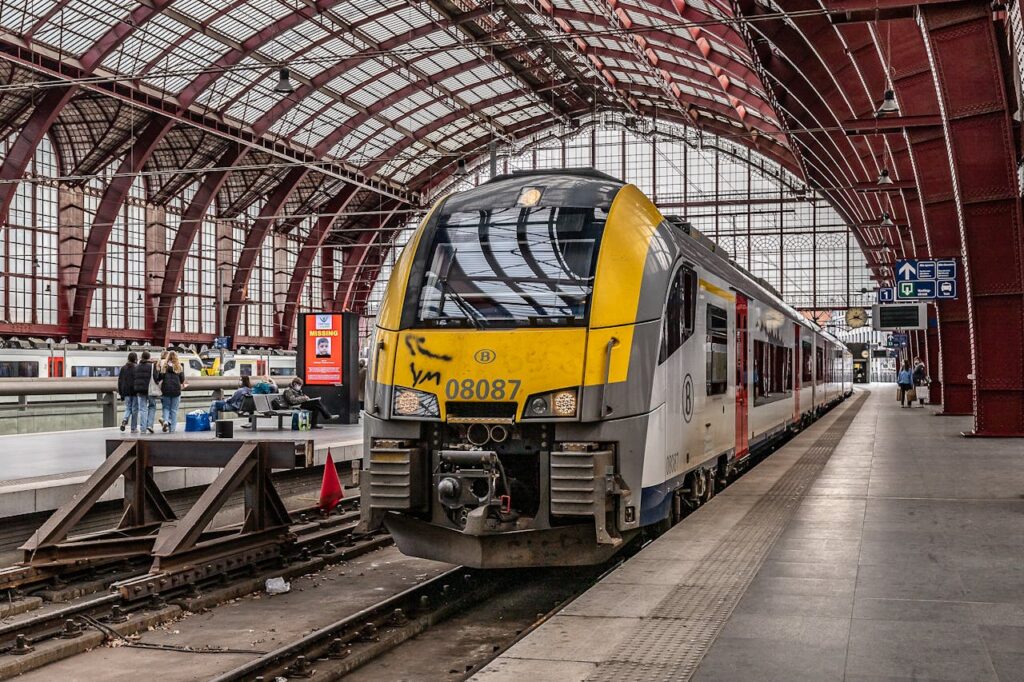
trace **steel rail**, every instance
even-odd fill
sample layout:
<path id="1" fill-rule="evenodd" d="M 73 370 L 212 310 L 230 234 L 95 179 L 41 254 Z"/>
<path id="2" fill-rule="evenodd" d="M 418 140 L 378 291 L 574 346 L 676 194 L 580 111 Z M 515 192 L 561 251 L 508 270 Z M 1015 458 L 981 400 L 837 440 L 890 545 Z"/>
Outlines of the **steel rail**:
<path id="1" fill-rule="evenodd" d="M 213 678 L 210 682 L 227 682 L 250 679 L 266 671 L 280 667 L 286 662 L 297 658 L 305 653 L 329 645 L 330 640 L 346 633 L 358 633 L 375 621 L 390 617 L 396 610 L 418 605 L 423 597 L 448 594 L 450 585 L 464 583 L 471 574 L 466 567 L 455 567 L 431 579 L 409 588 L 373 605 L 297 639 L 255 659 Z"/>

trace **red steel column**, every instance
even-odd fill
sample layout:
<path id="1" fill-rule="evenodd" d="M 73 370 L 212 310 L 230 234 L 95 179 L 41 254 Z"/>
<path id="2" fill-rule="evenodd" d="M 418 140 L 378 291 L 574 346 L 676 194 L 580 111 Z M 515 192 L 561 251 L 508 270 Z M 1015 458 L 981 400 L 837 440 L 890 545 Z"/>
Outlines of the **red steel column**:
<path id="1" fill-rule="evenodd" d="M 956 210 L 962 236 L 962 267 L 965 271 L 966 290 L 958 293 L 966 299 L 971 336 L 970 350 L 974 380 L 975 436 L 1024 436 L 1024 244 L 1013 132 L 999 46 L 989 2 L 963 2 L 920 7 L 922 29 L 933 64 L 943 117 L 948 158 L 953 174 Z"/>
<path id="2" fill-rule="evenodd" d="M 956 212 L 953 183 L 943 129 L 937 127 L 908 129 L 905 133 L 913 163 L 926 231 L 928 257 L 935 258 L 955 257 L 961 253 L 961 238 Z M 939 301 L 937 307 L 934 351 L 937 360 L 928 368 L 933 378 L 939 382 L 930 396 L 934 402 L 942 402 L 943 414 L 966 415 L 973 413 L 973 406 L 970 357 L 966 350 L 970 345 L 966 298 L 960 281 L 961 299 Z M 913 21 L 891 21 L 884 25 L 891 44 L 892 81 L 903 116 L 935 115 L 940 112 L 935 82 L 919 28 Z"/>

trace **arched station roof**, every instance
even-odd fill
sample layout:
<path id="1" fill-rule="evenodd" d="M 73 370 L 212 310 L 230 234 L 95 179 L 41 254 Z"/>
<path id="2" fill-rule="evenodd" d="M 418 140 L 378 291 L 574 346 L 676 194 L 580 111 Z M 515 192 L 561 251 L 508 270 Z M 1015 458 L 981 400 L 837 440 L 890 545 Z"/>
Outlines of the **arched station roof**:
<path id="1" fill-rule="evenodd" d="M 155 324 L 167 334 L 166 303 L 175 297 L 193 228 L 211 205 L 222 216 L 238 215 L 257 199 L 263 200 L 234 275 L 227 329 L 235 324 L 257 248 L 272 231 L 292 229 L 289 214 L 354 212 L 373 207 L 374 218 L 320 219 L 307 238 L 306 258 L 325 243 L 378 240 L 387 215 L 396 227 L 406 207 L 420 208 L 458 167 L 487 153 L 488 145 L 518 142 L 556 126 L 572 129 L 582 116 L 602 111 L 690 125 L 755 149 L 822 192 L 849 223 L 879 283 L 892 280 L 894 258 L 951 254 L 1000 255 L 971 236 L 995 230 L 1019 257 L 1022 238 L 1016 168 L 1019 134 L 1010 114 L 1017 110 L 1014 62 L 1020 7 L 1015 3 L 864 0 L 233 0 L 0 0 L 0 120 L 16 138 L 0 169 L 0 216 L 8 210 L 15 186 L 44 134 L 55 140 L 62 178 L 87 178 L 116 161 L 116 170 L 99 203 L 77 275 L 69 322 L 73 336 L 85 337 L 95 282 L 114 218 L 138 173 L 145 173 L 148 197 L 159 204 L 201 179 L 167 262 Z M 973 369 L 979 369 L 980 311 L 1010 306 L 1015 315 L 1014 344 L 1024 348 L 1024 267 L 1018 257 L 1010 275 L 968 279 L 968 296 L 939 310 L 961 342 L 976 347 Z M 1009 391 L 1024 393 L 1024 367 L 1018 357 L 1012 380 L 986 387 L 994 405 Z M 370 259 L 344 268 L 337 291 L 352 292 L 352 283 L 377 266 Z M 887 90 L 893 91 L 900 110 L 881 118 L 874 116 Z M 291 92 L 274 91 L 282 68 L 288 70 Z M 298 268 L 288 291 L 299 291 L 306 268 Z M 883 169 L 895 183 L 875 185 Z M 1005 404 L 1024 414 L 1024 398 Z M 345 308 L 352 299 L 336 295 L 334 305 Z M 287 311 L 281 333 L 291 333 Z"/>

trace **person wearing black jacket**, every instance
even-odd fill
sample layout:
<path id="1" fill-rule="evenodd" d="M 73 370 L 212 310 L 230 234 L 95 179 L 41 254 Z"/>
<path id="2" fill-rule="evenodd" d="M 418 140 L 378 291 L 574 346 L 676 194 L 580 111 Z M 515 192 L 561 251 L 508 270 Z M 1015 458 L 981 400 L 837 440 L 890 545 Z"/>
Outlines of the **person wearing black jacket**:
<path id="1" fill-rule="evenodd" d="M 160 421 L 164 432 L 175 432 L 178 424 L 177 414 L 182 390 L 185 384 L 184 370 L 176 352 L 171 351 L 162 365 L 157 367 L 155 378 L 161 389 L 162 418 Z"/>
<path id="2" fill-rule="evenodd" d="M 143 351 L 140 363 L 135 370 L 133 386 L 139 403 L 139 432 L 154 433 L 153 427 L 156 417 L 156 397 L 149 395 L 150 381 L 154 376 L 155 369 L 149 351 Z"/>
<path id="3" fill-rule="evenodd" d="M 127 359 L 127 363 L 120 368 L 118 375 L 118 392 L 125 405 L 124 417 L 120 425 L 122 433 L 131 422 L 131 433 L 137 433 L 138 425 L 138 398 L 135 392 L 134 385 L 135 372 L 139 356 L 134 352 L 129 352 Z"/>

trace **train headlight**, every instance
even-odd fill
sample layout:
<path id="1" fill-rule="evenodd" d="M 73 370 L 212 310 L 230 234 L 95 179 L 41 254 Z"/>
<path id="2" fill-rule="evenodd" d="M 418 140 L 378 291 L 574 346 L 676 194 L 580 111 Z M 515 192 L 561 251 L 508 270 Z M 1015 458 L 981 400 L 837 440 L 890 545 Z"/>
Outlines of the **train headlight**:
<path id="1" fill-rule="evenodd" d="M 413 416 L 433 418 L 439 418 L 439 404 L 435 394 L 396 386 L 393 399 L 393 413 L 398 416 Z"/>
<path id="2" fill-rule="evenodd" d="M 521 191 L 517 201 L 517 206 L 524 207 L 534 207 L 538 205 L 541 199 L 543 192 L 543 188 L 537 187 L 524 187 Z"/>
<path id="3" fill-rule="evenodd" d="M 571 391 L 567 390 L 554 393 L 551 400 L 554 414 L 558 416 L 575 416 L 577 409 L 577 392 L 574 390 Z"/>
<path id="4" fill-rule="evenodd" d="M 565 418 L 577 416 L 578 389 L 564 389 L 547 393 L 533 395 L 528 398 L 524 415 L 525 419 L 548 417 Z"/>

